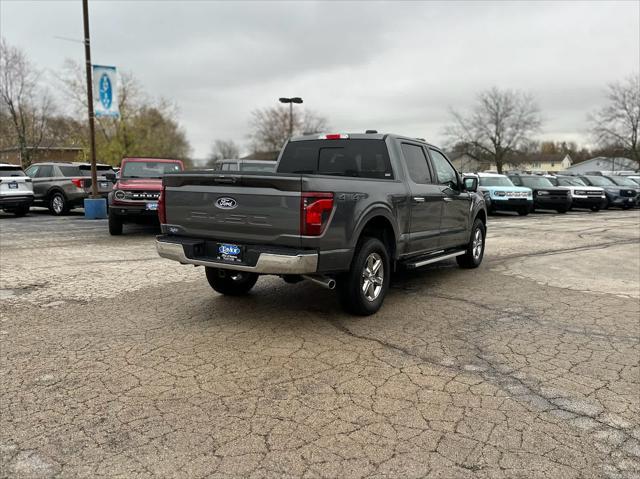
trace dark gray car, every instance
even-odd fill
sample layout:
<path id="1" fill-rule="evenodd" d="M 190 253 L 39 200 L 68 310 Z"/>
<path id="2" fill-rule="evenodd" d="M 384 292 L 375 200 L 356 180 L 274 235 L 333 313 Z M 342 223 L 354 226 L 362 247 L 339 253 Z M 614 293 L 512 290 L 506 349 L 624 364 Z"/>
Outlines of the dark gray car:
<path id="1" fill-rule="evenodd" d="M 248 292 L 261 274 L 280 275 L 287 283 L 307 279 L 332 289 L 337 287 L 344 308 L 356 314 L 372 314 L 380 308 L 389 287 L 391 271 L 398 268 L 413 268 L 455 257 L 461 267 L 476 268 L 483 259 L 487 214 L 484 199 L 477 192 L 477 178 L 461 178 L 441 150 L 419 139 L 387 134 L 370 133 L 303 136 L 289 140 L 280 154 L 276 174 L 245 172 L 189 172 L 165 175 L 158 208 L 163 235 L 159 236 L 156 244 L 160 256 L 188 264 L 205 266 L 207 278 L 213 289 L 224 294 L 236 295 Z"/>
<path id="2" fill-rule="evenodd" d="M 84 199 L 90 196 L 92 188 L 91 169 L 90 164 L 86 163 L 66 162 L 44 162 L 33 164 L 27 168 L 26 174 L 33 179 L 34 205 L 47 207 L 53 215 L 62 215 L 67 213 L 70 209 L 83 206 Z M 98 190 L 100 195 L 106 198 L 113 186 L 112 180 L 106 179 L 106 175 L 115 173 L 111 166 L 100 163 L 97 167 L 98 179 Z"/>

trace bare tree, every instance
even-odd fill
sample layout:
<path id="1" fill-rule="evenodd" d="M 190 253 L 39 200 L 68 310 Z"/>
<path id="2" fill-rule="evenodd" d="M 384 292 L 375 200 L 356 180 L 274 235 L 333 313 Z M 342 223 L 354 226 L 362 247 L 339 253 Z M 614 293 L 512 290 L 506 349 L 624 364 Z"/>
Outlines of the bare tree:
<path id="1" fill-rule="evenodd" d="M 609 84 L 607 94 L 608 103 L 601 109 L 592 114 L 589 118 L 592 124 L 592 132 L 598 143 L 604 147 L 616 146 L 622 149 L 624 153 L 630 155 L 633 160 L 640 162 L 639 130 L 640 126 L 640 74 L 635 74 L 620 82 Z"/>
<path id="2" fill-rule="evenodd" d="M 232 140 L 215 140 L 210 153 L 207 165 L 212 166 L 217 160 L 226 159 L 231 159 L 239 157 L 240 152 L 239 148 L 236 143 Z"/>
<path id="3" fill-rule="evenodd" d="M 262 151 L 267 152 L 278 151 L 288 139 L 289 135 L 289 112 L 288 108 L 275 106 L 266 108 L 254 110 L 251 114 L 250 126 L 251 130 L 250 136 L 252 148 L 254 152 Z M 305 110 L 302 114 L 298 109 L 294 108 L 292 122 L 294 135 L 301 134 L 315 133 L 327 129 L 327 119 L 310 110 Z"/>
<path id="4" fill-rule="evenodd" d="M 46 139 L 48 118 L 53 108 L 52 102 L 47 92 L 41 89 L 39 84 L 40 72 L 33 67 L 22 50 L 9 45 L 3 37 L 0 41 L 0 104 L 7 114 L 3 110 L 2 120 L 7 117 L 11 124 L 12 136 L 20 149 L 23 166 L 27 166 L 31 163 L 35 149 L 43 145 Z"/>
<path id="5" fill-rule="evenodd" d="M 479 93 L 476 103 L 470 112 L 464 115 L 453 110 L 451 112 L 453 119 L 452 124 L 444 129 L 450 145 L 456 145 L 471 157 L 480 161 L 495 163 L 498 172 L 502 172 L 504 164 L 523 146 L 527 145 L 530 141 L 530 136 L 539 130 L 541 123 L 539 110 L 532 96 L 522 92 L 510 90 L 501 90 L 495 87 Z"/>

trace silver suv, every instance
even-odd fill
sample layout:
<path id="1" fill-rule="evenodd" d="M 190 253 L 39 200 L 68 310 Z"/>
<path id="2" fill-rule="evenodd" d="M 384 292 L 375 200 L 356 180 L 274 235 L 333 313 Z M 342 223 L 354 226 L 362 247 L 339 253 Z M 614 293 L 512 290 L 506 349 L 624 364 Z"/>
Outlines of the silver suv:
<path id="1" fill-rule="evenodd" d="M 21 167 L 16 165 L 0 163 L 0 208 L 7 212 L 15 214 L 17 216 L 23 216 L 27 214 L 34 199 L 32 180 L 23 172 Z"/>
<path id="2" fill-rule="evenodd" d="M 83 206 L 84 199 L 90 197 L 92 184 L 91 175 L 91 168 L 89 163 L 68 162 L 46 162 L 33 164 L 26 170 L 26 174 L 33 179 L 34 201 L 35 205 L 48 207 L 51 213 L 55 215 L 62 215 L 67 213 L 70 209 Z M 104 175 L 116 174 L 110 165 L 100 164 L 97 166 L 98 180 L 98 190 L 100 195 L 106 198 L 113 186 L 113 182 Z"/>

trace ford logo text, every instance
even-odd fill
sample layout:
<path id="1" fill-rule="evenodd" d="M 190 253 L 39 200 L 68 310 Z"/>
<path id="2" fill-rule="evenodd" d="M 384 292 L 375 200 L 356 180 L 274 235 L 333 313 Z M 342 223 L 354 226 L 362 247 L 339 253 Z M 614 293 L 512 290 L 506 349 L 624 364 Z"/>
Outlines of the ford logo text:
<path id="1" fill-rule="evenodd" d="M 228 197 L 221 197 L 216 200 L 216 201 L 215 205 L 219 208 L 224 209 L 232 209 L 236 208 L 237 204 L 236 200 L 232 198 Z"/>

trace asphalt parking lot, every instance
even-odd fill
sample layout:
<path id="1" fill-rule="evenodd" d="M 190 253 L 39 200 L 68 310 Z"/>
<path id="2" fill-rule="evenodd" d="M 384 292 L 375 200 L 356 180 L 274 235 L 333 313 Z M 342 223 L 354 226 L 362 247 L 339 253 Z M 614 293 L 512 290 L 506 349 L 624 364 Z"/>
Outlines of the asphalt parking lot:
<path id="1" fill-rule="evenodd" d="M 210 290 L 201 267 L 182 266 L 156 256 L 151 227 L 133 227 L 121 237 L 109 237 L 105 221 L 86 221 L 78 214 L 55 219 L 41 211 L 19 219 L 0 214 L 0 309 L 1 373 L 0 477 L 269 477 L 640 478 L 640 214 L 637 210 L 491 217 L 484 264 L 477 270 L 460 270 L 453 261 L 398 276 L 381 312 L 365 319 L 342 314 L 333 293 L 308 283 L 288 285 L 276 277 L 261 278 L 250 296 L 243 298 L 222 297 Z"/>

